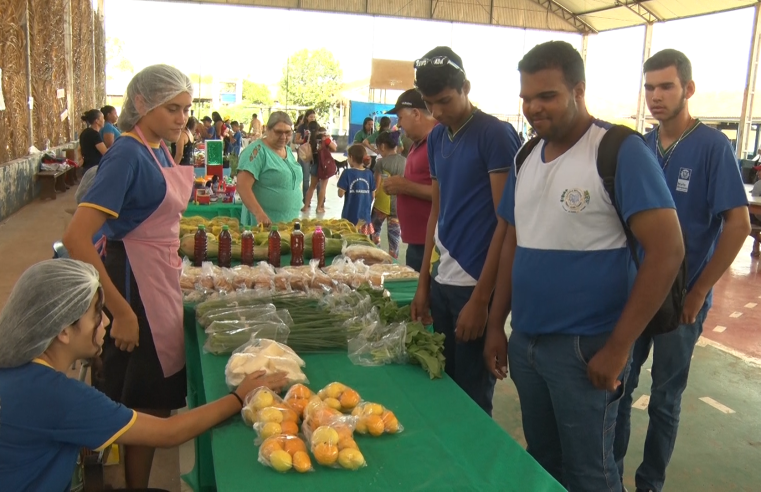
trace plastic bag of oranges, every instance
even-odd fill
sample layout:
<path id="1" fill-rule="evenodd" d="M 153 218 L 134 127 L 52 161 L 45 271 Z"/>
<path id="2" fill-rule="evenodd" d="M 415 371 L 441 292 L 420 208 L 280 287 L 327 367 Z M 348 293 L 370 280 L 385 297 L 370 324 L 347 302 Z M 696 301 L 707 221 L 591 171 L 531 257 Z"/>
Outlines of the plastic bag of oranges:
<path id="1" fill-rule="evenodd" d="M 352 412 L 352 416 L 357 418 L 355 431 L 361 434 L 369 434 L 376 437 L 385 433 L 394 434 L 402 432 L 404 429 L 393 412 L 378 403 L 362 402 Z"/>
<path id="2" fill-rule="evenodd" d="M 285 406 L 282 399 L 276 393 L 265 387 L 260 387 L 248 394 L 244 400 L 244 405 L 241 411 L 241 415 L 246 425 L 252 426 L 259 420 L 258 415 L 260 410 L 268 407 L 277 406 Z"/>
<path id="3" fill-rule="evenodd" d="M 365 460 L 353 436 L 353 430 L 356 418 L 346 416 L 341 416 L 333 419 L 330 424 L 318 427 L 312 431 L 305 434 L 310 445 L 310 449 L 315 459 L 320 465 L 328 467 L 356 470 L 367 465 Z"/>
<path id="4" fill-rule="evenodd" d="M 272 436 L 264 440 L 259 449 L 258 457 L 258 461 L 264 465 L 272 468 L 279 472 L 284 473 L 292 469 L 300 473 L 314 471 L 306 445 L 303 440 L 296 436 L 280 434 L 280 435 Z"/>
<path id="5" fill-rule="evenodd" d="M 263 441 L 272 436 L 283 434 L 296 436 L 299 431 L 297 413 L 285 404 L 278 405 L 264 408 L 259 411 L 257 416 L 257 420 L 253 425 L 254 430 L 257 432 L 258 438 L 256 442 L 258 444 Z"/>
<path id="6" fill-rule="evenodd" d="M 295 384 L 289 389 L 284 398 L 285 403 L 291 407 L 300 417 L 304 417 L 304 410 L 309 402 L 315 395 L 308 387 L 302 384 Z"/>
<path id="7" fill-rule="evenodd" d="M 318 395 L 321 400 L 329 406 L 346 413 L 350 412 L 360 403 L 361 398 L 358 392 L 347 386 L 339 382 L 332 382 L 319 391 Z"/>
<path id="8" fill-rule="evenodd" d="M 307 438 L 313 430 L 321 426 L 326 426 L 340 418 L 345 417 L 341 412 L 329 406 L 315 397 L 310 402 L 305 409 L 302 430 Z M 352 431 L 356 420 L 352 418 L 346 421 L 352 423 Z"/>

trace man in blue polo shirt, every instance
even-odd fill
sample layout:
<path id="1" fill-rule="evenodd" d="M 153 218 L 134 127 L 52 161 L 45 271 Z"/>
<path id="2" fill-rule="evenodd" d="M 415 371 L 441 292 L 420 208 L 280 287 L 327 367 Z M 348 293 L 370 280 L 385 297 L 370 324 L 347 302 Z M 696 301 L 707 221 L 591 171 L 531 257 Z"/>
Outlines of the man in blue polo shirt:
<path id="1" fill-rule="evenodd" d="M 496 275 L 498 248 L 487 258 L 491 241 L 501 242 L 505 229 L 495 232 L 497 221 L 495 212 L 502 194 L 509 169 L 520 145 L 517 133 L 511 126 L 473 107 L 468 98 L 471 83 L 467 80 L 461 58 L 448 47 L 437 47 L 415 62 L 415 84 L 431 114 L 440 123 L 429 134 L 427 147 L 432 183 L 432 204 L 426 232 L 425 249 L 418 288 L 411 307 L 414 319 L 427 319 L 429 307 L 435 331 L 445 334 L 446 373 L 476 402 L 491 416 L 494 378 L 482 364 L 483 336 Z"/>
<path id="2" fill-rule="evenodd" d="M 534 46 L 519 63 L 524 114 L 540 139 L 517 172 L 513 166 L 498 213 L 506 231 L 498 265 L 497 282 L 487 330 L 484 354 L 486 365 L 494 376 L 502 380 L 507 374 L 508 349 L 510 374 L 519 394 L 527 451 L 568 490 L 621 492 L 622 488 L 613 454 L 613 435 L 619 398 L 623 395 L 631 347 L 663 303 L 685 255 L 673 200 L 655 159 L 639 136 L 626 137 L 619 151 L 615 177 L 615 203 L 645 254 L 638 271 L 634 269 L 621 222 L 597 172 L 596 159 L 599 144 L 611 125 L 591 117 L 585 106 L 585 68 L 579 53 L 569 43 L 554 41 Z M 503 323 L 512 310 L 512 328 L 509 349 Z"/>
<path id="3" fill-rule="evenodd" d="M 728 139 L 720 132 L 704 125 L 689 114 L 688 101 L 695 91 L 690 60 L 682 53 L 668 48 L 652 56 L 644 65 L 646 102 L 651 113 L 661 124 L 646 136 L 647 145 L 657 157 L 674 200 L 685 240 L 688 274 L 688 291 L 680 326 L 674 331 L 654 337 L 640 337 L 634 346 L 631 370 L 620 405 L 615 438 L 615 452 L 621 476 L 629 438 L 632 393 L 638 384 L 640 371 L 653 346 L 652 383 L 648 412 L 650 419 L 645 443 L 643 462 L 634 474 L 637 491 L 660 491 L 664 485 L 666 468 L 674 448 L 678 427 L 682 394 L 686 387 L 691 358 L 712 300 L 712 287 L 730 266 L 751 230 L 747 206 L 748 202 L 737 163 Z"/>

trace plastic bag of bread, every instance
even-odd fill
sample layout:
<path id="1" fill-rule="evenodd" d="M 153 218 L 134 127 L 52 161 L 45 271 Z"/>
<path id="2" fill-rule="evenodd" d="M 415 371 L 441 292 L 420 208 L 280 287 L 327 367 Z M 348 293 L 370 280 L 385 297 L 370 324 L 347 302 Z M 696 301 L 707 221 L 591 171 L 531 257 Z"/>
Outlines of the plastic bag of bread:
<path id="1" fill-rule="evenodd" d="M 192 265 L 188 258 L 183 259 L 182 269 L 180 277 L 180 285 L 183 290 L 194 290 L 201 273 L 201 268 L 192 266 Z"/>
<path id="2" fill-rule="evenodd" d="M 234 282 L 235 276 L 231 269 L 225 268 L 220 268 L 215 274 L 213 278 L 214 284 L 214 289 L 220 292 L 231 292 L 235 290 Z"/>
<path id="3" fill-rule="evenodd" d="M 369 267 L 371 274 L 382 274 L 385 280 L 397 280 L 418 279 L 420 274 L 408 266 L 397 264 L 376 264 Z"/>
<path id="4" fill-rule="evenodd" d="M 368 245 L 358 244 L 349 245 L 345 242 L 342 251 L 343 255 L 355 262 L 363 260 L 366 265 L 372 265 L 382 263 L 392 264 L 395 260 L 385 251 L 377 247 Z"/>
<path id="5" fill-rule="evenodd" d="M 307 291 L 310 286 L 313 273 L 308 265 L 303 265 L 301 266 L 290 266 L 279 269 L 278 268 L 276 276 L 281 275 L 287 276 L 288 283 L 293 291 Z"/>
<path id="6" fill-rule="evenodd" d="M 331 277 L 319 268 L 319 260 L 313 260 L 310 261 L 309 266 L 312 274 L 310 288 L 329 292 L 335 287 L 335 283 Z"/>
<path id="7" fill-rule="evenodd" d="M 249 342 L 235 350 L 228 361 L 225 370 L 226 384 L 231 388 L 237 387 L 247 375 L 263 370 L 268 374 L 279 372 L 285 373 L 288 384 L 303 383 L 308 383 L 308 379 L 301 369 L 306 364 L 290 347 L 268 339 L 260 339 L 254 334 Z"/>
<path id="8" fill-rule="evenodd" d="M 214 283 L 214 276 L 220 271 L 219 267 L 215 267 L 211 262 L 202 262 L 201 271 L 196 284 L 196 289 L 205 292 L 209 292 L 215 290 Z"/>

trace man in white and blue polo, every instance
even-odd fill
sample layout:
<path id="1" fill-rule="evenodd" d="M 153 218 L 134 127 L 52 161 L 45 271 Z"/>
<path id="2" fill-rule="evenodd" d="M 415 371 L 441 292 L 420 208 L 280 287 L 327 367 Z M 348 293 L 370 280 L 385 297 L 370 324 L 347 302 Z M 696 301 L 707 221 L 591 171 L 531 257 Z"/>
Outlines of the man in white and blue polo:
<path id="1" fill-rule="evenodd" d="M 648 407 L 649 421 L 642 462 L 635 474 L 636 491 L 660 492 L 665 482 L 666 469 L 675 445 L 679 423 L 682 394 L 686 387 L 692 354 L 712 301 L 712 287 L 731 265 L 751 230 L 747 196 L 731 145 L 724 134 L 706 126 L 689 115 L 688 100 L 695 92 L 690 60 L 682 53 L 668 48 L 652 56 L 644 65 L 646 102 L 651 113 L 661 124 L 645 136 L 649 148 L 657 158 L 676 206 L 680 224 L 685 237 L 688 288 L 681 324 L 676 330 L 655 336 L 641 336 L 634 345 L 631 369 L 620 406 L 615 437 L 615 452 L 621 476 L 629 439 L 632 395 L 638 384 L 640 371 L 653 347 L 651 394 Z"/>

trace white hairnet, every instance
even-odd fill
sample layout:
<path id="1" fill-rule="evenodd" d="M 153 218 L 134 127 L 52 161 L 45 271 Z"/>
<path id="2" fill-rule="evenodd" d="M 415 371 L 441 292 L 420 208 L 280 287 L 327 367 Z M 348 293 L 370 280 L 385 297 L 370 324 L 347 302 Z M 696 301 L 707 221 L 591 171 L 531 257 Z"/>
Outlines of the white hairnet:
<path id="1" fill-rule="evenodd" d="M 92 186 L 94 182 L 98 167 L 97 165 L 90 168 L 83 176 L 77 189 L 75 195 L 75 199 L 78 206 L 84 198 L 86 194 Z"/>
<path id="2" fill-rule="evenodd" d="M 37 263 L 25 271 L 15 285 L 5 306 L 0 315 L 0 368 L 16 367 L 29 362 L 47 349 L 51 341 L 67 327 L 78 321 L 88 310 L 93 299 L 99 288 L 99 278 L 97 270 L 91 265 L 73 259 L 54 259 Z"/>
<path id="3" fill-rule="evenodd" d="M 122 109 L 118 118 L 118 126 L 121 131 L 131 131 L 140 119 L 152 110 L 184 92 L 193 93 L 192 84 L 189 78 L 178 69 L 168 65 L 160 64 L 146 67 L 134 76 L 128 85 Z M 139 95 L 144 101 L 144 107 L 138 109 L 135 101 Z"/>

